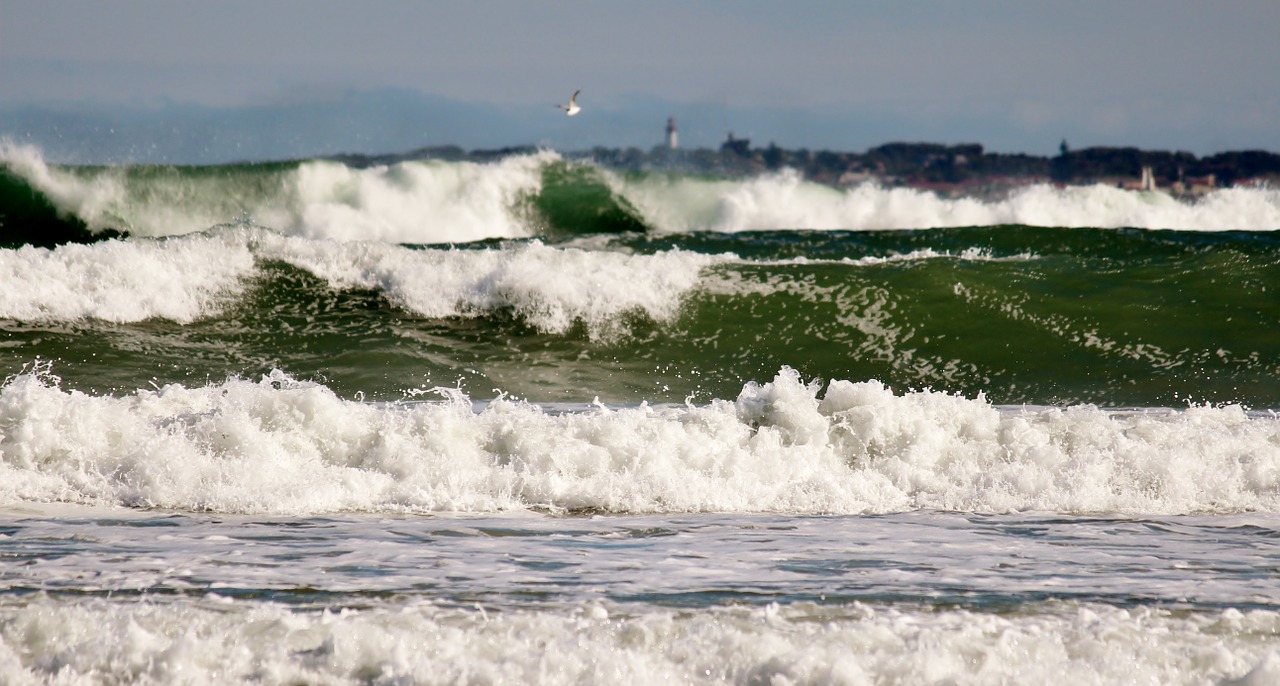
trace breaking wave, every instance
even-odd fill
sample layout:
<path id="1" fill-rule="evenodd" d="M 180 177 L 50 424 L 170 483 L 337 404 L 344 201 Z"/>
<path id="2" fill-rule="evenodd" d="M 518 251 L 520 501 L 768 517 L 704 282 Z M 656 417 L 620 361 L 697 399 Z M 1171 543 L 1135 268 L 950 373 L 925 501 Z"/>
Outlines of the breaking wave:
<path id="1" fill-rule="evenodd" d="M 930 192 L 865 184 L 849 190 L 804 181 L 794 170 L 743 179 L 715 179 L 660 173 L 619 174 L 585 162 L 568 162 L 553 152 L 513 156 L 489 164 L 425 160 L 362 168 L 326 160 L 199 167 L 124 166 L 70 167 L 47 164 L 35 148 L 0 144 L 0 164 L 7 172 L 3 196 L 8 213 L 16 213 L 17 197 L 32 196 L 23 202 L 49 208 L 40 214 L 70 236 L 111 230 L 146 237 L 183 235 L 230 223 L 252 223 L 289 236 L 420 244 L 479 241 L 484 239 L 649 231 L 657 233 L 707 231 L 728 232 L 789 229 L 903 229 L 1010 224 L 1053 227 L 1164 228 L 1202 231 L 1280 229 L 1280 190 L 1267 188 L 1220 189 L 1196 201 L 1101 186 L 1057 188 L 1043 185 L 1020 188 L 1001 198 L 942 198 Z M 8 221 L 0 229 L 5 245 L 46 244 L 29 231 L 13 235 L 19 222 Z"/>
<path id="2" fill-rule="evenodd" d="M 447 399 L 370 404 L 341 399 L 323 385 L 299 382 L 281 373 L 190 388 L 176 384 L 114 398 L 63 390 L 47 372 L 29 372 L 10 378 L 0 393 L 0 503 L 51 501 L 233 513 L 414 512 L 447 511 L 482 512 L 529 509 L 631 513 L 720 511 L 825 514 L 887 513 L 921 509 L 975 512 L 1048 511 L 1055 512 L 1183 513 L 1280 512 L 1280 419 L 1272 413 L 1248 413 L 1236 406 L 1118 412 L 1082 405 L 1068 408 L 997 408 L 984 400 L 928 391 L 896 393 L 878 382 L 807 382 L 785 367 L 769 384 L 747 383 L 737 399 L 682 406 L 582 407 L 559 412 L 503 398 L 478 406 L 459 391 L 435 389 Z"/>

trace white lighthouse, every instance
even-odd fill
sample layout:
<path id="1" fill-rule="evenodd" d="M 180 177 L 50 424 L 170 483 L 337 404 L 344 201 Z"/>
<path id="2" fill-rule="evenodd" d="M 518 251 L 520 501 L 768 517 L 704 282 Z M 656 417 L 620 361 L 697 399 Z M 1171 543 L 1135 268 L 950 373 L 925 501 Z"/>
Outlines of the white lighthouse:
<path id="1" fill-rule="evenodd" d="M 666 127 L 666 138 L 667 148 L 670 150 L 675 150 L 678 146 L 678 135 L 674 116 L 668 118 L 668 121 Z"/>

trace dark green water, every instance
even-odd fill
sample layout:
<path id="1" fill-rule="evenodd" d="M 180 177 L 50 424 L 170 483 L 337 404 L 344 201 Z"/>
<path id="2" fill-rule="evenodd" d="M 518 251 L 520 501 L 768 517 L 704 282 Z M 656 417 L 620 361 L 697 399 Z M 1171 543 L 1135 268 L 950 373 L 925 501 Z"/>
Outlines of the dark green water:
<path id="1" fill-rule="evenodd" d="M 738 258 L 703 267 L 697 286 L 682 294 L 677 317 L 659 322 L 642 310 L 618 313 L 610 336 L 595 335 L 583 321 L 562 332 L 544 332 L 513 308 L 497 306 L 476 316 L 431 318 L 392 303 L 380 289 L 338 288 L 309 270 L 263 258 L 249 288 L 220 313 L 185 324 L 161 319 L 119 324 L 93 320 L 0 322 L 0 366 L 13 372 L 37 358 L 51 360 L 65 387 L 116 393 L 174 382 L 190 385 L 282 369 L 296 377 L 321 381 L 343 395 L 395 400 L 407 390 L 439 385 L 460 387 L 477 400 L 505 393 L 542 401 L 669 402 L 734 397 L 745 381 L 767 379 L 785 364 L 812 378 L 877 379 L 899 389 L 934 388 L 1004 403 L 1181 406 L 1189 402 L 1241 403 L 1254 408 L 1280 408 L 1280 243 L 1271 232 L 1214 233 L 1003 226 L 910 231 L 698 233 L 652 237 L 637 233 L 613 237 L 592 248 L 601 252 L 734 254 Z M 523 242 L 471 245 L 468 250 L 511 251 Z"/>

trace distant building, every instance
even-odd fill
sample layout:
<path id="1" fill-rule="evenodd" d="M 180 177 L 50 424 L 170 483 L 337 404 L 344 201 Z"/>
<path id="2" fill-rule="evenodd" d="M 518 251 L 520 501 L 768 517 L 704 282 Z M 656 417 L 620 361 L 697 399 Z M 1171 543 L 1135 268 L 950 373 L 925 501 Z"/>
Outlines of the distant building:
<path id="1" fill-rule="evenodd" d="M 668 150 L 674 150 L 678 148 L 678 135 L 675 120 L 673 116 L 668 118 L 668 121 L 666 127 L 666 142 Z"/>
<path id="2" fill-rule="evenodd" d="M 1211 173 L 1205 176 L 1195 177 L 1187 177 L 1173 183 L 1170 188 L 1174 194 L 1179 195 L 1198 197 L 1216 190 L 1218 186 L 1216 175 Z M 1251 185 L 1247 183 L 1237 182 L 1237 185 Z M 1258 184 L 1258 180 L 1254 180 L 1254 185 Z"/>
<path id="3" fill-rule="evenodd" d="M 721 147 L 721 152 L 730 152 L 745 156 L 749 154 L 750 148 L 750 139 L 744 139 L 736 138 L 732 132 L 729 132 L 726 140 Z"/>

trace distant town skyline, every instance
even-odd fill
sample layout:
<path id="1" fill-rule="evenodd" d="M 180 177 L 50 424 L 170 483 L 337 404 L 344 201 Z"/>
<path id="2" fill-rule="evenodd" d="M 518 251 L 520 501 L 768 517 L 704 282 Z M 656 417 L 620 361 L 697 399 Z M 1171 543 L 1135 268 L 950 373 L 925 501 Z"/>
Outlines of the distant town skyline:
<path id="1" fill-rule="evenodd" d="M 875 2 L 654 2 L 636 6 L 573 1 L 546 5 L 507 0 L 469 3 L 337 2 L 330 0 L 235 0 L 200 4 L 142 0 L 126 3 L 56 0 L 40 3 L 0 0 L 0 137 L 31 143 L 66 158 L 121 157 L 183 161 L 394 150 L 423 145 L 457 144 L 469 148 L 532 144 L 567 150 L 664 144 L 667 117 L 676 117 L 682 148 L 717 147 L 729 131 L 758 145 L 857 150 L 893 140 L 981 143 L 993 150 L 1050 154 L 1064 138 L 1076 147 L 1110 144 L 1209 153 L 1243 149 L 1280 150 L 1280 45 L 1272 36 L 1280 21 L 1280 3 L 1132 0 L 1044 5 L 1003 0 Z M 568 120 L 555 107 L 579 87 L 583 114 Z"/>

